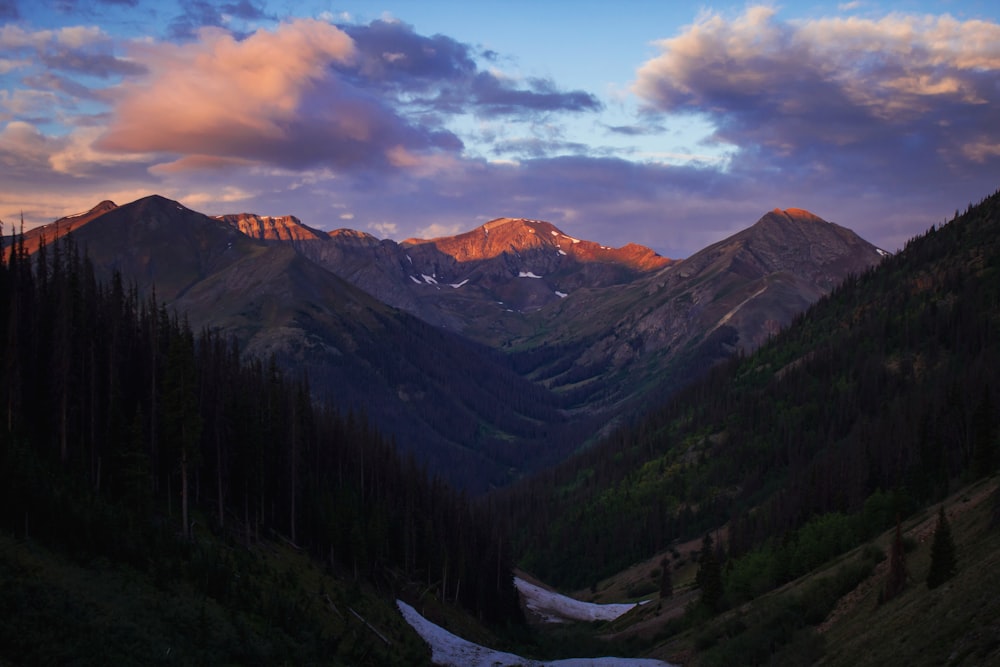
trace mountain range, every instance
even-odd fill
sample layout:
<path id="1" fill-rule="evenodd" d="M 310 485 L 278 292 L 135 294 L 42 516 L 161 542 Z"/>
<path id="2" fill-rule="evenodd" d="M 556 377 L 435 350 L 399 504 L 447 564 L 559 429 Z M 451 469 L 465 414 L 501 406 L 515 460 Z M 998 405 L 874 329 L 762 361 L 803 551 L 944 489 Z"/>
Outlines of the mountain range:
<path id="1" fill-rule="evenodd" d="M 233 334 L 246 353 L 306 374 L 316 395 L 364 415 L 422 462 L 463 488 L 479 492 L 563 459 L 629 411 L 680 388 L 720 360 L 755 348 L 845 278 L 877 264 L 885 254 L 847 229 L 799 209 L 773 210 L 748 228 L 680 261 L 635 244 L 613 248 L 572 236 L 541 220 L 498 218 L 456 236 L 395 242 L 352 230 L 319 231 L 292 216 L 272 217 L 246 213 L 210 217 L 155 194 L 121 206 L 105 200 L 89 211 L 28 232 L 25 242 L 30 252 L 68 232 L 105 277 L 115 272 L 184 314 L 194 326 Z"/>
<path id="2" fill-rule="evenodd" d="M 244 214 L 211 218 L 157 196 L 72 217 L 15 242 L 1 266 L 5 429 L 0 429 L 0 557 L 3 654 L 44 663 L 90 654 L 124 664 L 172 648 L 171 659 L 246 663 L 425 664 L 434 659 L 398 618 L 396 598 L 451 632 L 542 661 L 612 652 L 685 664 L 883 664 L 902 655 L 912 664 L 992 664 L 997 658 L 998 451 L 999 193 L 887 257 L 846 230 L 800 210 L 774 210 L 748 229 L 683 260 L 656 259 L 649 269 L 617 259 L 623 277 L 558 293 L 547 304 L 500 308 L 492 291 L 556 275 L 522 263 L 520 246 L 459 261 L 511 262 L 471 303 L 503 312 L 502 328 L 484 329 L 480 311 L 454 307 L 455 325 L 431 324 L 358 288 L 296 246 L 326 248 L 328 236 L 369 238 L 357 232 L 323 233 L 295 221 Z M 609 623 L 526 628 L 513 583 L 512 565 L 589 603 L 650 601 Z M 415 245 L 458 254 L 463 245 L 452 238 L 421 242 L 376 241 L 398 259 L 378 268 L 385 283 L 428 307 L 470 286 L 443 271 L 411 273 Z M 377 432 L 390 421 L 404 375 L 427 395 L 412 413 L 409 461 Z M 502 485 L 535 467 L 546 468 L 470 503 L 438 477 Z M 329 399 L 378 396 L 347 416 L 308 396 L 323 385 Z M 488 230 L 534 228 L 542 223 L 507 220 Z M 874 261 L 855 272 L 849 257 L 868 252 Z M 786 309 L 820 297 L 781 326 Z M 374 261 L 363 253 L 349 253 L 358 270 Z M 430 429 L 453 440 L 435 444 Z"/>

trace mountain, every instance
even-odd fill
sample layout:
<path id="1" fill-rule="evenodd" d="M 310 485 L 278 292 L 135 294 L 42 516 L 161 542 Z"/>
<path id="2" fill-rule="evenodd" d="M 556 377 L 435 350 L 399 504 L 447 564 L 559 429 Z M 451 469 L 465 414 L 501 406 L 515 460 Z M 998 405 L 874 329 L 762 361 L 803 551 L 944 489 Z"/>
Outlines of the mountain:
<path id="1" fill-rule="evenodd" d="M 306 226 L 295 216 L 286 216 L 274 217 L 243 213 L 234 215 L 215 216 L 215 218 L 237 229 L 242 233 L 252 238 L 268 241 L 300 241 L 323 239 L 324 233 Z"/>
<path id="2" fill-rule="evenodd" d="M 105 200 L 99 203 L 88 211 L 63 217 L 52 223 L 30 230 L 25 235 L 25 249 L 30 254 L 35 253 L 43 242 L 51 242 L 77 229 L 98 217 L 118 207 L 113 201 Z"/>
<path id="3" fill-rule="evenodd" d="M 576 238 L 541 220 L 499 218 L 459 235 L 428 240 L 411 239 L 398 243 L 351 230 L 334 230 L 324 238 L 292 217 L 267 219 L 287 221 L 282 234 L 245 221 L 260 219 L 250 213 L 220 217 L 259 239 L 284 239 L 306 256 L 387 303 L 484 344 L 507 351 L 522 374 L 561 395 L 567 404 L 585 412 L 617 410 L 645 399 L 647 393 L 667 394 L 734 352 L 754 349 L 851 273 L 858 273 L 879 262 L 885 254 L 847 229 L 800 209 L 774 210 L 751 227 L 684 260 L 671 260 L 635 243 L 615 248 Z"/>
<path id="4" fill-rule="evenodd" d="M 573 403 L 587 407 L 595 401 L 615 405 L 647 395 L 668 394 L 737 351 L 750 352 L 850 275 L 861 273 L 880 262 L 886 254 L 847 229 L 799 209 L 775 210 L 747 229 L 630 283 L 602 288 L 579 290 L 553 307 L 528 315 L 535 333 L 510 342 L 510 348 L 523 360 L 531 378 L 557 391 L 573 394 Z"/>
<path id="5" fill-rule="evenodd" d="M 523 567 L 548 582 L 579 589 L 680 542 L 713 532 L 743 578 L 731 598 L 738 605 L 743 596 L 759 594 L 891 526 L 895 517 L 940 500 L 956 484 L 994 474 L 1000 461 L 1000 395 L 994 384 L 1000 368 L 1000 211 L 1000 194 L 995 194 L 951 222 L 912 240 L 903 251 L 848 279 L 757 350 L 716 366 L 712 372 L 562 465 L 510 490 L 506 500 Z M 769 215 L 748 236 L 777 229 L 798 216 Z M 755 252 L 761 263 L 796 261 L 793 253 L 763 257 Z M 727 255 L 729 244 L 714 246 L 715 256 Z"/>
<path id="6" fill-rule="evenodd" d="M 306 379 L 292 380 L 273 365 L 238 355 L 224 336 L 203 330 L 196 335 L 184 321 L 115 280 L 99 283 L 88 260 L 68 237 L 48 254 L 15 254 L 0 264 L 0 402 L 4 413 L 0 442 L 0 664 L 278 664 L 399 665 L 430 664 L 430 654 L 395 611 L 394 599 L 439 600 L 500 628 L 523 624 L 510 563 L 509 544 L 488 512 L 399 454 L 392 442 L 358 418 L 313 400 Z M 163 224 L 177 208 L 155 199 L 132 207 Z"/>
<path id="7" fill-rule="evenodd" d="M 500 354 L 386 305 L 307 258 L 287 243 L 260 241 L 243 234 L 228 221 L 208 217 L 164 197 L 150 196 L 91 217 L 73 230 L 73 242 L 86 251 L 100 276 L 109 277 L 116 270 L 145 293 L 154 289 L 158 298 L 185 315 L 196 330 L 204 327 L 235 336 L 245 352 L 263 360 L 272 358 L 295 375 L 307 373 L 314 395 L 369 419 L 383 431 L 395 437 L 400 447 L 459 487 L 478 492 L 555 459 L 554 449 L 547 445 L 553 430 L 582 428 L 581 424 L 568 425 L 551 393 L 519 377 Z M 243 221 L 261 228 L 268 225 L 261 219 Z M 269 229 L 290 229 L 275 222 Z M 32 230 L 37 238 L 50 230 Z"/>
<path id="8" fill-rule="evenodd" d="M 754 348 L 845 277 L 880 261 L 879 251 L 847 230 L 799 210 L 771 212 L 751 227 L 684 260 L 671 260 L 635 243 L 617 249 L 572 237 L 545 221 L 500 218 L 455 236 L 397 243 L 352 230 L 318 231 L 293 216 L 270 217 L 247 213 L 209 217 L 163 197 L 151 196 L 120 207 L 102 205 L 79 218 L 72 235 L 106 277 L 115 270 L 186 314 L 193 325 L 235 334 L 246 352 L 308 376 L 316 395 L 332 398 L 343 409 L 361 411 L 425 463 L 465 488 L 479 491 L 556 462 L 656 397 L 669 394 L 736 352 Z M 28 233 L 29 241 L 70 228 L 63 221 Z"/>
<path id="9" fill-rule="evenodd" d="M 570 237 L 549 223 L 536 220 L 501 218 L 456 236 L 427 240 L 411 239 L 398 243 L 349 229 L 337 229 L 324 236 L 292 217 L 269 218 L 243 213 L 218 217 L 243 232 L 257 239 L 287 241 L 304 255 L 386 303 L 421 317 L 427 322 L 454 330 L 488 344 L 522 329 L 520 314 L 557 302 L 576 289 L 628 283 L 645 274 L 670 264 L 670 260 L 645 247 L 633 244 L 617 249 Z"/>

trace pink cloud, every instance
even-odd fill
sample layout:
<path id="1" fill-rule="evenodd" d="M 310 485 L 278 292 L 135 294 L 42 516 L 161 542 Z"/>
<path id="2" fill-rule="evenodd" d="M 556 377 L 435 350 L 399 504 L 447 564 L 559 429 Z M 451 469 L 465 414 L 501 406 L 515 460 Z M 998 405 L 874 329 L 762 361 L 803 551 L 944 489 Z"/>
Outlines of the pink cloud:
<path id="1" fill-rule="evenodd" d="M 151 73 L 146 81 L 121 85 L 113 121 L 100 143 L 104 149 L 133 152 L 152 151 L 217 155 L 240 152 L 241 145 L 258 143 L 264 138 L 281 138 L 284 125 L 293 119 L 307 91 L 325 78 L 330 62 L 348 62 L 355 54 L 350 38 L 332 25 L 309 19 L 281 25 L 275 32 L 260 31 L 240 42 L 221 29 L 203 28 L 198 43 L 181 45 L 158 43 L 135 46 L 135 57 L 146 64 Z"/>
<path id="2" fill-rule="evenodd" d="M 195 43 L 180 45 L 161 43 L 133 45 L 133 57 L 149 69 L 150 76 L 139 82 L 124 82 L 116 92 L 112 121 L 97 146 L 102 150 L 124 152 L 155 152 L 169 155 L 170 169 L 249 162 L 295 168 L 325 164 L 341 168 L 361 166 L 392 167 L 400 147 L 411 153 L 453 150 L 461 144 L 449 133 L 435 132 L 413 125 L 381 99 L 352 84 L 342 73 L 351 69 L 358 55 L 352 38 L 330 23 L 307 19 L 282 24 L 273 31 L 260 30 L 240 41 L 220 28 L 202 28 Z"/>
<path id="3" fill-rule="evenodd" d="M 856 184 L 862 192 L 869 188 L 905 191 L 941 183 L 943 177 L 967 181 L 978 177 L 983 165 L 969 156 L 1000 167 L 1000 161 L 988 151 L 968 151 L 970 145 L 995 145 L 1000 139 L 995 110 L 1000 103 L 1000 25 L 983 21 L 959 21 L 949 16 L 913 16 L 893 13 L 878 20 L 854 17 L 780 21 L 774 8 L 756 6 L 735 17 L 707 12 L 676 36 L 658 43 L 663 52 L 640 67 L 633 90 L 653 112 L 702 114 L 715 126 L 714 140 L 738 147 L 731 168 L 746 173 L 780 173 L 797 178 L 802 187 L 822 187 L 823 183 Z"/>

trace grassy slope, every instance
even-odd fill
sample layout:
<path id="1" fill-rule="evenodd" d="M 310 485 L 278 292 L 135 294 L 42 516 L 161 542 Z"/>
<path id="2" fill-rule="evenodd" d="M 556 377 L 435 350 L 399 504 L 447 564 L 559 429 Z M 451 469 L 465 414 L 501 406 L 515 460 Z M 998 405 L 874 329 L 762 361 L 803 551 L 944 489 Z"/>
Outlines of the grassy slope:
<path id="1" fill-rule="evenodd" d="M 153 573 L 99 559 L 82 563 L 48 550 L 36 542 L 0 536 L 0 665 L 29 664 L 124 665 L 187 664 L 299 664 L 404 665 L 429 663 L 429 650 L 398 614 L 392 601 L 363 585 L 326 573 L 307 557 L 283 545 L 262 543 L 250 549 L 224 544 L 210 537 L 201 538 L 195 555 L 180 562 L 178 573 L 151 566 Z M 239 591 L 237 602 L 224 607 L 207 591 L 228 579 Z M 351 612 L 352 608 L 389 641 L 389 645 Z"/>
<path id="2" fill-rule="evenodd" d="M 925 585 L 938 506 L 929 507 L 903 520 L 904 538 L 910 547 L 907 555 L 908 585 L 900 596 L 880 606 L 877 599 L 887 577 L 888 558 L 871 567 L 871 553 L 889 554 L 894 528 L 869 543 L 839 556 L 809 574 L 737 608 L 684 629 L 679 620 L 694 597 L 690 590 L 693 569 L 685 546 L 680 549 L 675 578 L 675 597 L 660 604 L 649 604 L 612 623 L 595 628 L 595 633 L 619 641 L 636 638 L 650 656 L 689 666 L 729 664 L 734 656 L 742 656 L 742 664 L 820 664 L 834 667 L 864 665 L 973 665 L 1000 664 L 1000 527 L 994 523 L 1000 475 L 961 489 L 944 501 L 959 559 L 957 576 L 932 591 Z M 633 583 L 648 577 L 665 553 L 598 584 L 596 599 L 618 602 Z M 844 592 L 828 594 L 832 580 L 850 570 L 855 574 Z M 803 627 L 800 617 L 813 615 Z"/>
<path id="3" fill-rule="evenodd" d="M 927 665 L 973 665 L 1000 664 L 1000 526 L 990 526 L 994 511 L 992 494 L 997 487 L 997 478 L 967 488 L 949 498 L 945 505 L 957 549 L 958 571 L 955 577 L 934 590 L 928 590 L 924 582 L 930 563 L 930 547 L 936 519 L 933 507 L 907 522 L 908 534 L 918 545 L 907 557 L 911 582 L 901 596 L 881 606 L 877 606 L 878 587 L 866 581 L 835 610 L 828 629 L 824 627 L 827 649 L 822 665 L 888 664 Z M 883 563 L 874 576 L 878 578 L 885 568 Z M 888 545 L 889 534 L 882 536 L 882 543 Z"/>

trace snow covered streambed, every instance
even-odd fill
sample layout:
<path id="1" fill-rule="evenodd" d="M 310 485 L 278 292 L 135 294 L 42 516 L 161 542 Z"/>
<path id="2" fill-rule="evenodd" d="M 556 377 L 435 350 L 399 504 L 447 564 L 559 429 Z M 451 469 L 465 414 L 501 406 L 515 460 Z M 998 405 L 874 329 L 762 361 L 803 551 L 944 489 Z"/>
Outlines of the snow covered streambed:
<path id="1" fill-rule="evenodd" d="M 669 663 L 653 659 L 622 658 L 610 657 L 584 658 L 574 658 L 545 662 L 526 659 L 514 654 L 486 648 L 463 639 L 427 620 L 412 607 L 397 599 L 397 605 L 405 619 L 430 646 L 432 650 L 432 662 L 443 667 L 639 667 L 675 667 Z"/>
<path id="2" fill-rule="evenodd" d="M 515 576 L 515 584 L 528 610 L 536 614 L 545 622 L 558 623 L 569 621 L 608 621 L 613 620 L 629 611 L 639 604 L 646 602 L 619 604 L 600 604 L 583 602 L 545 589 Z"/>

